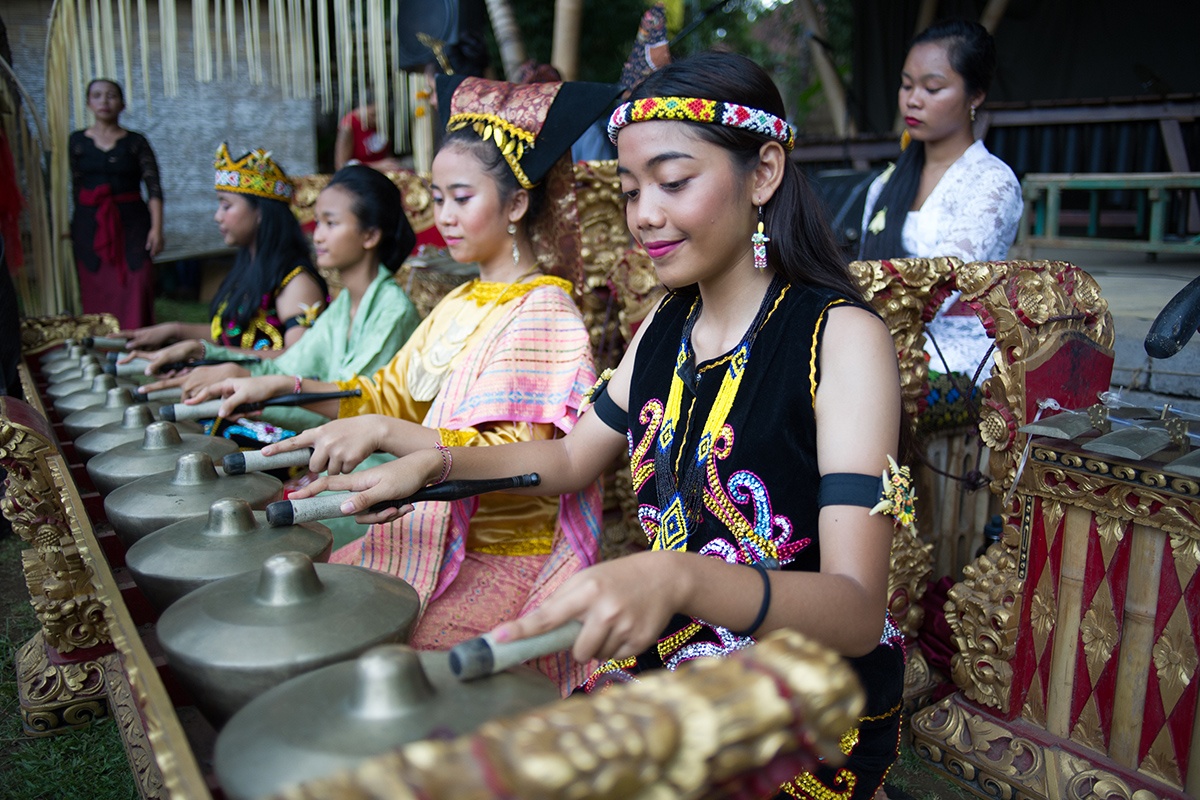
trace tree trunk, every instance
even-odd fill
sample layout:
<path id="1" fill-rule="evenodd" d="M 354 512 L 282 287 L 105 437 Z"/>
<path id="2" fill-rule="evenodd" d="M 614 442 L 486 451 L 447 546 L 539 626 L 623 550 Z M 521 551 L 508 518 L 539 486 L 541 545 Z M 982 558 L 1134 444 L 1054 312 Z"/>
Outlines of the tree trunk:
<path id="1" fill-rule="evenodd" d="M 556 0 L 555 7 L 554 32 L 551 62 L 559 71 L 563 79 L 569 81 L 578 79 L 579 46 L 582 11 L 582 0 Z"/>
<path id="2" fill-rule="evenodd" d="M 845 91 L 842 81 L 829 55 L 822 44 L 811 37 L 807 37 L 811 55 L 818 72 L 837 136 L 841 138 L 857 135 L 857 127 L 854 120 L 848 118 Z M 824 28 L 811 0 L 798 0 L 797 5 L 800 9 L 805 27 L 822 40 L 826 39 Z"/>
<path id="3" fill-rule="evenodd" d="M 503 70 L 506 80 L 512 81 L 519 66 L 525 62 L 527 58 L 519 27 L 516 22 L 509 0 L 486 0 L 486 6 L 500 52 Z"/>

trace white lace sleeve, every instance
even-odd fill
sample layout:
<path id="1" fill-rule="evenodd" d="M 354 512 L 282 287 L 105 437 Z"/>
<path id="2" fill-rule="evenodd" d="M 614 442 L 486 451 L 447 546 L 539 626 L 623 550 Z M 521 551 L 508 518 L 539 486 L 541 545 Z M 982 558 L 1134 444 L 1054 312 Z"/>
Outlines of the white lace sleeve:
<path id="1" fill-rule="evenodd" d="M 941 180 L 949 182 L 940 193 L 942 202 L 937 244 L 933 252 L 939 255 L 956 256 L 965 261 L 988 261 L 1003 260 L 1015 239 L 1017 228 L 1023 208 L 1020 185 L 1010 168 L 997 158 L 983 150 L 981 158 L 973 159 L 948 172 Z"/>
<path id="2" fill-rule="evenodd" d="M 872 181 L 868 189 L 863 210 L 863 216 L 860 229 L 862 238 L 865 238 L 867 234 L 867 227 L 869 223 L 872 210 L 882 191 L 885 182 L 883 173 Z"/>

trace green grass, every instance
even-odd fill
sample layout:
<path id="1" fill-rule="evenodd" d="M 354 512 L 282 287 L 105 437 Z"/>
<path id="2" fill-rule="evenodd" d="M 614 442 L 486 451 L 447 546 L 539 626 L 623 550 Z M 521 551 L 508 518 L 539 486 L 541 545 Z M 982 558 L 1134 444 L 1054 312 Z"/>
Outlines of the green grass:
<path id="1" fill-rule="evenodd" d="M 958 800 L 978 800 L 977 796 L 963 789 L 932 769 L 930 765 L 918 756 L 912 748 L 906 732 L 902 742 L 899 758 L 888 774 L 885 784 L 890 800 Z"/>
<path id="2" fill-rule="evenodd" d="M 164 297 L 157 297 L 154 303 L 155 320 L 161 322 L 179 321 L 189 323 L 207 323 L 211 321 L 208 312 L 208 305 L 204 303 L 175 300 Z"/>
<path id="3" fill-rule="evenodd" d="M 0 597 L 0 612 L 3 622 L 0 632 L 0 794 L 0 800 L 130 800 L 139 796 L 115 723 L 109 717 L 85 728 L 43 738 L 29 738 L 22 730 L 18 704 L 15 665 L 15 651 L 37 631 L 38 623 L 28 599 L 20 564 L 25 543 L 13 535 L 0 539 L 0 583 L 4 590 Z"/>

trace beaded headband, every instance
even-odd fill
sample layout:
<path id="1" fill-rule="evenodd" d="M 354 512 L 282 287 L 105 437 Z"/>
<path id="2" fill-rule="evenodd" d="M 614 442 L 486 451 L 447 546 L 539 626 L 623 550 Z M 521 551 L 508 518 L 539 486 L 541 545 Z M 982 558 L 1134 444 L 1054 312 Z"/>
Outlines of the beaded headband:
<path id="1" fill-rule="evenodd" d="M 289 203 L 294 195 L 294 186 L 291 180 L 271 157 L 271 153 L 263 150 L 253 150 L 235 161 L 231 156 L 226 143 L 222 143 L 217 151 L 214 163 L 215 171 L 215 190 L 220 191 L 247 194 L 268 199 Z"/>
<path id="2" fill-rule="evenodd" d="M 792 150 L 795 142 L 795 132 L 791 125 L 779 117 L 769 112 L 737 104 L 698 98 L 676 97 L 651 97 L 623 103 L 612 113 L 608 125 L 608 137 L 615 146 L 618 132 L 629 124 L 652 120 L 673 120 L 717 124 L 752 131 L 776 140 L 787 150 Z"/>

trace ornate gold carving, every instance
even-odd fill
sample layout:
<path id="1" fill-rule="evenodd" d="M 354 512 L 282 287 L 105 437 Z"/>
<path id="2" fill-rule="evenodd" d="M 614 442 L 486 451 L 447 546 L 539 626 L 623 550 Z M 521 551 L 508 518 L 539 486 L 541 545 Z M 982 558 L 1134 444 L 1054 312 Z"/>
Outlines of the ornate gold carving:
<path id="1" fill-rule="evenodd" d="M 1159 682 L 1164 711 L 1169 714 L 1193 678 L 1200 660 L 1193 639 L 1186 609 L 1181 602 L 1175 609 L 1165 628 L 1153 646 L 1152 655 Z"/>
<path id="2" fill-rule="evenodd" d="M 1043 745 L 1019 734 L 1003 721 L 965 708 L 959 699 L 949 697 L 916 713 L 911 722 L 914 750 L 955 781 L 966 785 L 981 796 L 1009 800 L 1152 800 L 1183 797 L 1165 786 L 1158 790 L 1132 787 L 1126 778 L 1097 766 L 1088 752 L 1073 744 Z M 1139 775 L 1142 784 L 1157 785 Z"/>
<path id="3" fill-rule="evenodd" d="M 1094 684 L 1100 672 L 1108 662 L 1120 638 L 1118 625 L 1111 606 L 1111 599 L 1107 590 L 1103 588 L 1096 593 L 1096 597 L 1091 606 L 1084 615 L 1080 625 L 1080 635 L 1090 676 Z"/>
<path id="4" fill-rule="evenodd" d="M 1069 452 L 1057 454 L 1058 467 L 1051 461 L 1047 451 L 1041 450 L 1042 459 L 1032 458 L 1025 471 L 1030 480 L 1023 482 L 1028 493 L 1053 499 L 1097 513 L 1160 529 L 1172 535 L 1194 540 L 1200 533 L 1200 500 L 1149 488 L 1136 480 L 1125 481 L 1112 474 L 1100 475 L 1085 471 L 1086 464 Z"/>
<path id="5" fill-rule="evenodd" d="M 855 261 L 850 264 L 851 276 L 869 302 L 886 322 L 894 340 L 900 366 L 902 401 L 909 416 L 914 419 L 919 413 L 920 403 L 928 392 L 928 366 L 924 357 L 925 321 L 931 319 L 943 299 L 953 287 L 956 271 L 962 264 L 957 258 L 933 258 L 929 259 L 893 259 L 886 261 Z"/>
<path id="6" fill-rule="evenodd" d="M 21 323 L 21 346 L 23 352 L 34 353 L 44 350 L 69 338 L 80 339 L 85 337 L 110 335 L 119 329 L 119 324 L 115 316 L 106 313 L 74 316 L 51 316 L 22 318 Z"/>
<path id="7" fill-rule="evenodd" d="M 1021 583 L 1016 576 L 1016 562 L 1011 550 L 999 543 L 991 546 L 986 553 L 964 569 L 964 580 L 949 591 L 946 618 L 953 631 L 958 650 L 952 659 L 952 677 L 966 696 L 979 703 L 1007 711 L 1012 672 L 1009 662 L 1015 652 L 1022 592 Z"/>
<path id="8" fill-rule="evenodd" d="M 122 741 L 138 787 L 140 797 L 149 800 L 166 797 L 162 775 L 155 760 L 140 713 L 126 674 L 119 659 L 115 654 L 104 659 L 105 682 L 107 687 L 109 705 L 120 732 Z"/>
<path id="9" fill-rule="evenodd" d="M 1103 727 L 1096 706 L 1096 699 L 1093 695 L 1086 703 L 1070 735 L 1072 740 L 1101 753 L 1105 753 L 1106 747 L 1102 734 Z"/>
<path id="10" fill-rule="evenodd" d="M 991 720 L 969 712 L 950 697 L 917 712 L 911 720 L 914 750 L 920 755 L 970 784 L 992 787 L 999 790 L 987 794 L 997 797 L 1013 797 L 1011 786 L 1027 787 L 1044 798 L 1045 753 L 1039 745 L 1028 739 L 1018 736 Z"/>
<path id="11" fill-rule="evenodd" d="M 39 631 L 18 650 L 16 661 L 18 698 L 23 727 L 28 735 L 36 737 L 51 735 L 89 724 L 93 720 L 107 715 L 107 708 L 102 664 L 97 660 L 62 663 L 51 662 L 43 636 Z"/>
<path id="12" fill-rule="evenodd" d="M 1164 727 L 1155 739 L 1141 765 L 1142 770 L 1177 786 L 1182 783 L 1182 778 L 1172 745 L 1171 735 L 1168 728 Z"/>
<path id="13" fill-rule="evenodd" d="M 1056 619 L 1057 606 L 1053 594 L 1053 589 L 1049 588 L 1050 580 L 1044 573 L 1032 600 L 1031 607 L 1031 626 L 1040 643 L 1044 645 L 1055 625 Z"/>
<path id="14" fill-rule="evenodd" d="M 1168 532 L 1175 567 L 1181 578 L 1181 585 L 1185 585 L 1200 565 L 1200 538 L 1175 531 Z"/>
<path id="15" fill-rule="evenodd" d="M 384 173 L 400 190 L 404 211 L 414 231 L 420 233 L 434 226 L 434 212 L 431 195 L 426 178 L 414 172 L 405 170 L 396 172 L 390 171 Z M 295 191 L 292 204 L 293 214 L 303 226 L 313 221 L 314 208 L 317 197 L 332 178 L 332 174 L 310 174 L 295 179 Z"/>
<path id="16" fill-rule="evenodd" d="M 1043 524 L 1048 547 L 1053 544 L 1057 536 L 1060 524 L 1065 513 L 1062 503 L 1054 499 L 1047 498 L 1042 501 L 1041 508 L 1043 519 Z"/>
<path id="17" fill-rule="evenodd" d="M 916 710 L 926 705 L 935 690 L 945 683 L 945 678 L 933 670 L 920 647 L 912 646 L 908 649 L 904 677 L 903 704 L 904 717 L 909 717 Z"/>
<path id="18" fill-rule="evenodd" d="M 1127 520 L 1107 515 L 1098 515 L 1096 520 L 1099 537 L 1101 542 L 1104 561 L 1107 566 L 1117 545 L 1123 540 L 1127 525 Z"/>
<path id="19" fill-rule="evenodd" d="M 615 161 L 595 161 L 575 164 L 576 196 L 580 224 L 585 291 L 581 300 L 581 309 L 589 332 L 598 370 L 616 366 L 632 337 L 632 328 L 646 316 L 664 292 L 647 254 L 632 246 L 625 218 Z"/>
<path id="20" fill-rule="evenodd" d="M 931 571 L 933 545 L 921 541 L 914 530 L 898 526 L 893 538 L 891 553 L 891 567 L 889 572 L 888 591 L 889 600 L 888 609 L 902 632 L 910 639 L 915 637 L 921 626 L 924 614 L 920 601 Z"/>
<path id="21" fill-rule="evenodd" d="M 13 526 L 13 530 L 35 549 L 23 553 L 25 577 L 45 642 L 62 654 L 107 643 L 109 638 L 101 604 L 92 585 L 91 570 L 80 557 L 72 529 L 66 520 L 54 473 L 47 459 L 57 451 L 49 438 L 46 423 L 27 405 L 11 398 L 0 398 L 0 463 L 7 471 L 5 496 L 0 502 L 0 509 Z"/>
<path id="22" fill-rule="evenodd" d="M 455 798 L 489 796 L 501 785 L 512 797 L 693 798 L 713 796 L 717 783 L 757 769 L 797 745 L 836 764 L 842 759 L 838 743 L 845 731 L 855 726 L 863 695 L 846 664 L 794 632 L 783 631 L 765 638 L 761 643 L 728 658 L 697 660 L 674 673 L 658 672 L 637 683 L 620 685 L 600 694 L 547 706 L 514 718 L 487 723 L 474 734 L 447 741 L 423 741 L 366 762 L 357 769 L 281 792 L 277 797 L 298 800 L 377 798 Z"/>

